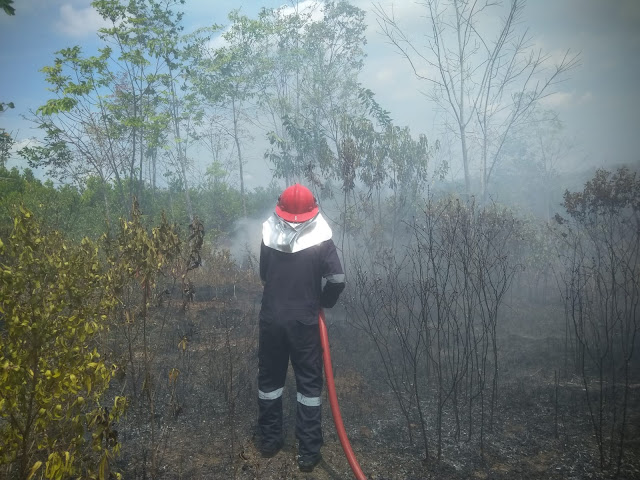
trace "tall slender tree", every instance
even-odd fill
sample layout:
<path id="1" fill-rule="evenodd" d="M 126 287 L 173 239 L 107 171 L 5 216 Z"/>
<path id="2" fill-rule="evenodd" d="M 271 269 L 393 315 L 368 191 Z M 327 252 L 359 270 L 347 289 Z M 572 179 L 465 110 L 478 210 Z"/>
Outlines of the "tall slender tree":
<path id="1" fill-rule="evenodd" d="M 269 136 L 275 148 L 267 155 L 274 164 L 275 173 L 289 182 L 304 177 L 314 183 L 320 175 L 325 178 L 342 177 L 340 158 L 343 140 L 343 130 L 349 122 L 346 118 L 360 115 L 364 112 L 358 96 L 361 90 L 358 83 L 358 75 L 363 66 L 365 37 L 364 11 L 344 1 L 316 4 L 313 10 L 303 10 L 299 8 L 274 10 L 270 12 L 269 20 L 272 26 L 273 37 L 272 62 L 279 75 L 271 77 L 268 93 L 271 100 L 262 102 L 269 112 L 272 123 Z"/>
<path id="2" fill-rule="evenodd" d="M 551 55 L 532 47 L 532 37 L 528 31 L 519 29 L 526 0 L 510 0 L 504 16 L 495 36 L 485 32 L 483 23 L 490 15 L 497 16 L 500 3 L 487 0 L 428 0 L 423 2 L 427 32 L 427 46 L 423 48 L 410 38 L 393 12 L 380 5 L 376 7 L 378 22 L 384 34 L 401 56 L 408 61 L 416 77 L 428 83 L 432 87 L 427 97 L 448 114 L 447 121 L 460 143 L 466 194 L 479 190 L 472 184 L 475 170 L 479 172 L 480 182 L 479 191 L 486 202 L 492 176 L 501 163 L 504 145 L 508 138 L 524 127 L 533 108 L 545 97 L 554 93 L 560 81 L 579 64 L 579 56 L 567 51 L 553 66 Z"/>
<path id="3" fill-rule="evenodd" d="M 218 110 L 218 130 L 232 142 L 237 160 L 240 189 L 242 200 L 243 215 L 247 215 L 244 168 L 246 163 L 244 140 L 249 137 L 249 129 L 256 126 L 256 101 L 258 94 L 264 87 L 264 80 L 267 73 L 265 50 L 265 35 L 264 24 L 258 19 L 252 19 L 233 10 L 229 15 L 230 24 L 228 29 L 222 36 L 222 46 L 214 48 L 204 44 L 201 54 L 198 85 L 202 97 L 209 106 Z"/>
<path id="4" fill-rule="evenodd" d="M 196 121 L 198 113 L 191 98 L 185 73 L 194 50 L 184 43 L 181 34 L 182 13 L 174 11 L 185 0 L 96 0 L 91 4 L 110 25 L 99 30 L 98 35 L 103 44 L 97 56 L 84 56 L 79 46 L 59 50 L 53 65 L 42 68 L 55 96 L 36 111 L 33 121 L 47 133 L 45 145 L 24 150 L 23 154 L 33 162 L 55 166 L 60 173 L 82 182 L 88 174 L 99 177 L 104 184 L 115 182 L 119 193 L 122 212 L 126 211 L 134 196 L 144 199 L 141 193 L 147 179 L 155 189 L 159 151 L 169 151 L 183 186 L 189 218 L 194 218 L 189 197 L 188 160 L 186 149 L 191 133 L 189 129 Z"/>

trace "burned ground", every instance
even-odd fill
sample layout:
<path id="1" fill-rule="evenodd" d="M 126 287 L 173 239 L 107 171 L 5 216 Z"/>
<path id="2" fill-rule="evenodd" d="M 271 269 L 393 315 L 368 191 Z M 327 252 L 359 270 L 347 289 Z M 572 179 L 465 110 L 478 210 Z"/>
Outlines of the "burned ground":
<path id="1" fill-rule="evenodd" d="M 435 457 L 432 420 L 428 420 L 430 447 L 429 462 L 416 434 L 410 444 L 407 426 L 379 370 L 375 353 L 362 335 L 350 326 L 346 313 L 338 308 L 327 315 L 337 391 L 349 438 L 363 471 L 370 480 L 449 479 L 574 479 L 611 477 L 611 472 L 599 469 L 598 455 L 580 378 L 568 376 L 558 377 L 563 365 L 563 336 L 557 306 L 512 303 L 510 317 L 503 322 L 499 338 L 501 371 L 498 400 L 492 427 L 487 427 L 481 452 L 476 431 L 469 437 L 463 422 L 457 437 L 454 413 L 446 410 L 443 416 L 443 443 L 440 461 Z M 295 384 L 290 370 L 284 396 L 286 440 L 284 449 L 271 459 L 262 458 L 256 448 L 258 440 L 256 422 L 257 322 L 260 294 L 259 286 L 243 288 L 211 288 L 202 290 L 184 311 L 177 301 L 156 307 L 151 324 L 153 414 L 144 393 L 131 391 L 135 374 L 127 363 L 124 342 L 111 353 L 122 362 L 124 373 L 112 382 L 114 392 L 127 392 L 131 398 L 128 413 L 118 426 L 123 451 L 115 466 L 128 479 L 344 479 L 353 478 L 335 431 L 326 392 L 323 401 L 324 448 L 322 461 L 310 475 L 299 472 L 295 460 Z M 640 477 L 640 388 L 630 389 L 627 449 L 619 478 L 630 479 Z M 428 418 L 432 418 L 433 400 L 424 405 Z"/>

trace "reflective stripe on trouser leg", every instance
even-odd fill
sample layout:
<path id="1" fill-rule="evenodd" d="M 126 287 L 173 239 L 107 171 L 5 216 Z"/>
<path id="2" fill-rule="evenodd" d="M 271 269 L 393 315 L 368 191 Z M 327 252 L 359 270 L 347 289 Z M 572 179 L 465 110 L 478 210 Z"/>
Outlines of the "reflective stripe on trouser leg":
<path id="1" fill-rule="evenodd" d="M 275 445 L 283 439 L 283 428 L 282 395 L 285 382 L 289 358 L 284 332 L 280 325 L 270 321 L 265 321 L 261 317 L 259 329 L 259 347 L 258 358 L 259 362 L 258 383 L 258 422 L 263 447 L 269 447 Z"/>
<path id="2" fill-rule="evenodd" d="M 259 399 L 264 400 L 274 400 L 282 396 L 283 391 L 284 387 L 275 390 L 271 392 L 264 392 L 260 390 L 258 392 Z"/>
<path id="3" fill-rule="evenodd" d="M 320 341 L 317 319 L 313 325 L 309 325 L 298 322 L 292 334 L 295 340 L 291 348 L 291 360 L 296 379 L 297 395 L 296 436 L 298 440 L 298 451 L 300 455 L 312 455 L 318 453 L 323 442 L 321 423 L 321 395 L 323 382 L 322 373 L 322 352 Z"/>
<path id="4" fill-rule="evenodd" d="M 303 405 L 313 407 L 317 407 L 321 406 L 322 402 L 322 398 L 318 396 L 319 397 L 308 397 L 298 392 L 297 395 L 297 401 Z"/>

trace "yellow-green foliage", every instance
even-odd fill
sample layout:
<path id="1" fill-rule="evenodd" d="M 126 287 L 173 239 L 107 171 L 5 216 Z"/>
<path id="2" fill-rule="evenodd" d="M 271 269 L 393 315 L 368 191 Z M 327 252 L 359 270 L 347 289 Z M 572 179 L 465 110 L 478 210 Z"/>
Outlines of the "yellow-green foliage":
<path id="1" fill-rule="evenodd" d="M 112 372 L 95 347 L 96 335 L 106 327 L 107 316 L 117 301 L 111 281 L 99 262 L 97 247 L 87 239 L 75 246 L 67 244 L 59 232 L 42 233 L 38 224 L 29 211 L 22 209 L 14 221 L 14 228 L 9 238 L 0 240 L 0 474 L 23 480 L 30 478 L 109 478 L 109 461 L 120 449 L 112 425 L 125 408 L 125 399 L 117 396 L 107 409 L 99 403 L 109 384 Z"/>
<path id="2" fill-rule="evenodd" d="M 181 242 L 175 227 L 169 224 L 163 212 L 160 225 L 151 229 L 150 234 L 142 223 L 142 215 L 136 202 L 133 203 L 132 220 L 120 219 L 120 231 L 117 237 L 116 245 L 108 243 L 107 248 L 110 252 L 109 261 L 114 275 L 119 274 L 124 281 L 134 277 L 139 279 L 144 289 L 148 289 L 152 287 L 158 275 L 167 264 L 171 264 L 180 254 Z"/>

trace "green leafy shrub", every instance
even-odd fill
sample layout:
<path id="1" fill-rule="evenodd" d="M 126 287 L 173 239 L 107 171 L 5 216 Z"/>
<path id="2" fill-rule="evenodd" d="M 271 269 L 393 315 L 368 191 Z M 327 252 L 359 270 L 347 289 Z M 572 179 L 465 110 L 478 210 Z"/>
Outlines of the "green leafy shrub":
<path id="1" fill-rule="evenodd" d="M 110 409 L 100 403 L 109 383 L 113 372 L 96 348 L 96 335 L 107 326 L 108 314 L 117 302 L 111 278 L 100 264 L 97 247 L 86 238 L 78 245 L 67 244 L 58 231 L 43 233 L 39 224 L 30 211 L 20 208 L 11 233 L 5 241 L 0 240 L 0 464 L 9 478 L 26 479 L 34 477 L 52 479 L 75 478 L 109 478 L 109 463 L 119 449 L 114 423 L 125 409 L 126 399 L 116 396 Z"/>

